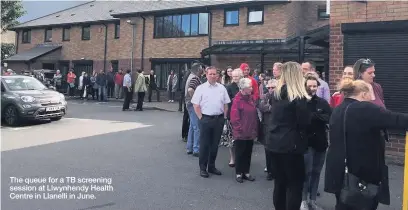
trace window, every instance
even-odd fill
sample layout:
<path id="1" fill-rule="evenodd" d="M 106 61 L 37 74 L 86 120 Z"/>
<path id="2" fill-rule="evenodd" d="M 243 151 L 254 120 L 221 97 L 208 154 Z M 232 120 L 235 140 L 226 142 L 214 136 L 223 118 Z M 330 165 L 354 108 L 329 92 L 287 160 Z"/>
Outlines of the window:
<path id="1" fill-rule="evenodd" d="M 193 14 L 172 15 L 160 17 L 155 17 L 154 38 L 167 38 L 184 37 L 204 35 L 208 35 L 209 25 L 209 18 L 208 13 L 197 13 Z"/>
<path id="2" fill-rule="evenodd" d="M 248 24 L 263 24 L 264 18 L 264 11 L 263 7 L 249 7 L 248 10 Z"/>
<path id="3" fill-rule="evenodd" d="M 181 36 L 190 36 L 190 32 L 191 20 L 190 22 L 191 15 L 189 14 L 187 15 L 182 15 L 182 31 Z"/>
<path id="4" fill-rule="evenodd" d="M 62 40 L 65 41 L 69 41 L 70 39 L 70 27 L 66 27 L 64 28 L 63 29 Z"/>
<path id="5" fill-rule="evenodd" d="M 52 28 L 47 28 L 46 30 L 45 28 L 44 38 L 44 42 L 51 42 L 52 40 Z"/>
<path id="6" fill-rule="evenodd" d="M 325 20 L 330 18 L 330 16 L 331 15 L 327 14 L 327 12 L 325 7 L 319 7 L 318 10 L 318 19 L 321 20 Z"/>
<path id="7" fill-rule="evenodd" d="M 87 26 L 83 26 L 82 29 L 82 40 L 90 40 L 90 27 L 89 25 Z"/>
<path id="8" fill-rule="evenodd" d="M 114 38 L 117 39 L 120 37 L 120 23 L 115 23 L 115 25 Z"/>
<path id="9" fill-rule="evenodd" d="M 22 37 L 22 43 L 30 43 L 31 41 L 31 30 L 23 30 Z"/>
<path id="10" fill-rule="evenodd" d="M 209 23 L 208 22 L 209 20 L 208 13 L 199 13 L 199 34 L 202 35 L 208 34 L 208 27 Z"/>
<path id="11" fill-rule="evenodd" d="M 224 13 L 224 26 L 235 26 L 239 25 L 239 9 L 233 9 L 231 10 L 225 10 Z"/>
<path id="12" fill-rule="evenodd" d="M 118 60 L 112 60 L 111 62 L 111 66 L 113 70 L 113 72 L 118 72 L 119 65 L 118 64 Z"/>

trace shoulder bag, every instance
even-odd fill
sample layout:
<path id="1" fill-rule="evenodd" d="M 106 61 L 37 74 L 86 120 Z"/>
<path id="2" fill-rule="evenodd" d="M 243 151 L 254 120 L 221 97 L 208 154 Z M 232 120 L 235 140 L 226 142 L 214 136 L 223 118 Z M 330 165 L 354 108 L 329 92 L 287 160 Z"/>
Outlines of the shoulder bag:
<path id="1" fill-rule="evenodd" d="M 379 185 L 372 184 L 364 182 L 364 181 L 355 175 L 349 172 L 347 164 L 348 164 L 347 152 L 346 125 L 346 118 L 348 109 L 351 104 L 349 104 L 346 108 L 344 115 L 343 126 L 343 131 L 344 129 L 343 136 L 344 145 L 345 153 L 345 171 L 343 183 L 343 186 L 340 193 L 340 202 L 354 209 L 365 210 L 373 209 L 372 208 L 375 204 L 377 197 L 379 193 Z"/>

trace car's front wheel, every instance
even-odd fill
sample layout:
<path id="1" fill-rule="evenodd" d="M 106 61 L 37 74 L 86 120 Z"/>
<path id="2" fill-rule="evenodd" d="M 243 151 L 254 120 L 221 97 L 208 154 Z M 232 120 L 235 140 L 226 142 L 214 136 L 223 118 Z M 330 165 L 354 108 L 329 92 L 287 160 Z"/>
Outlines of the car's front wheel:
<path id="1" fill-rule="evenodd" d="M 58 121 L 62 119 L 62 117 L 53 117 L 55 118 L 50 118 L 51 121 Z"/>
<path id="2" fill-rule="evenodd" d="M 5 108 L 3 115 L 5 121 L 7 125 L 12 126 L 17 126 L 19 124 L 20 120 L 18 111 L 16 107 L 12 105 L 9 106 Z"/>

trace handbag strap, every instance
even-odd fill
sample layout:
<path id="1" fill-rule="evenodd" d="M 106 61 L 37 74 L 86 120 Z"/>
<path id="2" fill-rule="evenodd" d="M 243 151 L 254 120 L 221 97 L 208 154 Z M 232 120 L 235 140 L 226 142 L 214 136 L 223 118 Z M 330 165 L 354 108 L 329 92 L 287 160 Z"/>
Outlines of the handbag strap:
<path id="1" fill-rule="evenodd" d="M 346 140 L 347 142 L 347 137 L 346 124 L 347 112 L 349 108 L 352 103 L 348 105 L 346 106 L 348 107 L 346 107 L 343 119 L 343 140 L 344 144 L 345 158 L 345 172 L 348 173 L 348 169 L 347 162 L 348 164 L 347 155 L 347 145 Z"/>

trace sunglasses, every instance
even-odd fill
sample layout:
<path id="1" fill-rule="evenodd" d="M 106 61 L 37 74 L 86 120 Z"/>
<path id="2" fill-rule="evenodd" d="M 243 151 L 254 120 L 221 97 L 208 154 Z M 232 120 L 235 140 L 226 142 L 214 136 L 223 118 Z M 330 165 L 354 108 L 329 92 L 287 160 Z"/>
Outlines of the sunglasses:
<path id="1" fill-rule="evenodd" d="M 370 65 L 374 63 L 372 60 L 367 58 L 368 59 L 364 59 L 362 62 L 362 64 Z"/>
<path id="2" fill-rule="evenodd" d="M 275 89 L 277 87 L 267 87 L 267 89 Z"/>

